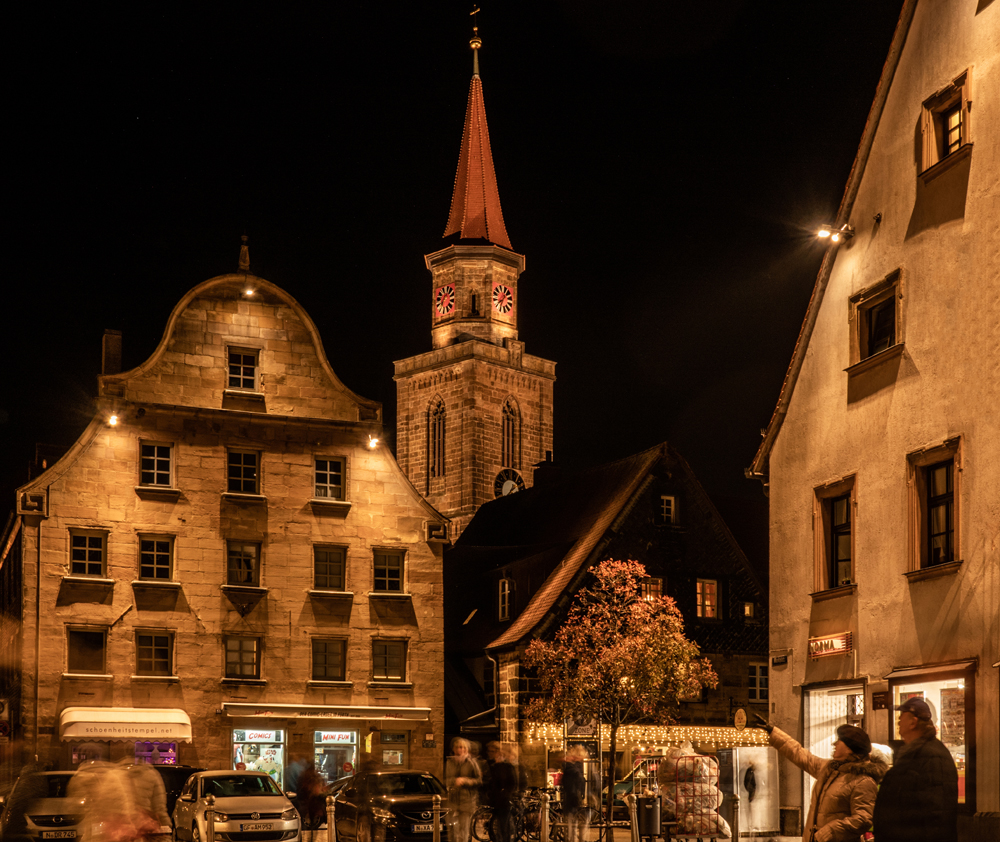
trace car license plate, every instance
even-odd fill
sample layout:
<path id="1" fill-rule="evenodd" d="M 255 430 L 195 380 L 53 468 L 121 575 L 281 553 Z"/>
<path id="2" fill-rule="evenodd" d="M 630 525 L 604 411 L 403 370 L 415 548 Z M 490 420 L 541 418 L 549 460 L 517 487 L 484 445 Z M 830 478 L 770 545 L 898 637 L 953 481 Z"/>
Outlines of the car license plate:
<path id="1" fill-rule="evenodd" d="M 426 824 L 414 824 L 412 831 L 414 833 L 429 833 L 433 831 L 433 826 L 430 822 Z M 442 822 L 440 826 L 442 831 L 445 829 L 446 825 Z"/>
<path id="2" fill-rule="evenodd" d="M 269 822 L 258 822 L 254 823 L 245 823 L 240 825 L 241 831 L 265 831 L 273 829 L 273 824 Z"/>
<path id="3" fill-rule="evenodd" d="M 53 839 L 57 838 L 64 839 L 75 839 L 77 835 L 76 830 L 59 830 L 55 831 L 41 831 L 41 838 L 46 839 Z"/>

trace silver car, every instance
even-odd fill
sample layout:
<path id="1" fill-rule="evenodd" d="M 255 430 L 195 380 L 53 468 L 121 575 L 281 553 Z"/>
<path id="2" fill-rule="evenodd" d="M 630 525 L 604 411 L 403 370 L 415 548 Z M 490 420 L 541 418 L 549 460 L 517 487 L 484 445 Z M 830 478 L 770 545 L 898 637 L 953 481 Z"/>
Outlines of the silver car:
<path id="1" fill-rule="evenodd" d="M 0 819 L 0 838 L 28 838 L 36 840 L 75 839 L 80 835 L 78 825 L 82 821 L 84 812 L 82 799 L 67 797 L 67 788 L 74 772 L 38 772 L 20 776 L 6 801 Z"/>
<path id="2" fill-rule="evenodd" d="M 300 842 L 300 823 L 297 811 L 268 774 L 261 771 L 200 771 L 188 778 L 180 792 L 172 814 L 174 839 L 201 842 L 208 838 L 206 813 L 208 795 L 215 795 L 215 810 L 214 837 L 217 842 Z"/>

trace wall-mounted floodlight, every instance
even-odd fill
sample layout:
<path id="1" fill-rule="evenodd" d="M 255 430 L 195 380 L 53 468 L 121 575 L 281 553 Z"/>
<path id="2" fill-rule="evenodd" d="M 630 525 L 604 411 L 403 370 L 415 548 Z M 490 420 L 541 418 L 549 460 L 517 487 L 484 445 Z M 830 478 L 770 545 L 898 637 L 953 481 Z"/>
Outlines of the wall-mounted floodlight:
<path id="1" fill-rule="evenodd" d="M 108 424 L 113 427 L 118 425 L 119 419 L 118 414 L 111 414 L 108 419 Z"/>
<path id="2" fill-rule="evenodd" d="M 838 228 L 827 224 L 821 225 L 816 235 L 821 239 L 829 239 L 832 243 L 837 243 L 848 240 L 854 236 L 854 230 L 850 225 L 845 223 L 842 227 Z"/>
<path id="3" fill-rule="evenodd" d="M 379 438 L 374 438 L 369 435 L 369 439 L 368 446 L 370 449 L 374 449 L 378 445 L 379 441 Z"/>

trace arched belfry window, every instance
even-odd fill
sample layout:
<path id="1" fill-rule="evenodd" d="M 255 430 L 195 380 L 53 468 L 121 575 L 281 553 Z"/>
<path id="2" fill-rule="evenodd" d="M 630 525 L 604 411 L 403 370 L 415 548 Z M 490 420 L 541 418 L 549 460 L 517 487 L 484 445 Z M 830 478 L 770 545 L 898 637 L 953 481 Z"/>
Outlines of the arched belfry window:
<path id="1" fill-rule="evenodd" d="M 502 410 L 502 430 L 501 461 L 502 467 L 515 468 L 520 468 L 520 416 L 516 402 L 513 398 L 507 398 L 504 402 Z"/>
<path id="2" fill-rule="evenodd" d="M 444 401 L 437 396 L 431 403 L 428 409 L 428 478 L 440 477 L 445 475 L 445 451 L 446 417 Z"/>

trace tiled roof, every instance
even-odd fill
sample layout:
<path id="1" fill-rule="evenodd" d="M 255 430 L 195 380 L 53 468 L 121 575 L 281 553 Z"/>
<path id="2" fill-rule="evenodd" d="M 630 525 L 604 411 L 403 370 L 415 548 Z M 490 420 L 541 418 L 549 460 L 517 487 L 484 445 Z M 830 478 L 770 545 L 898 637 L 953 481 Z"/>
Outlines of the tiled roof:
<path id="1" fill-rule="evenodd" d="M 459 233 L 463 239 L 484 239 L 507 248 L 512 248 L 503 220 L 489 138 L 481 82 L 479 75 L 474 75 L 471 82 L 467 111 L 450 213 L 444 236 Z"/>

